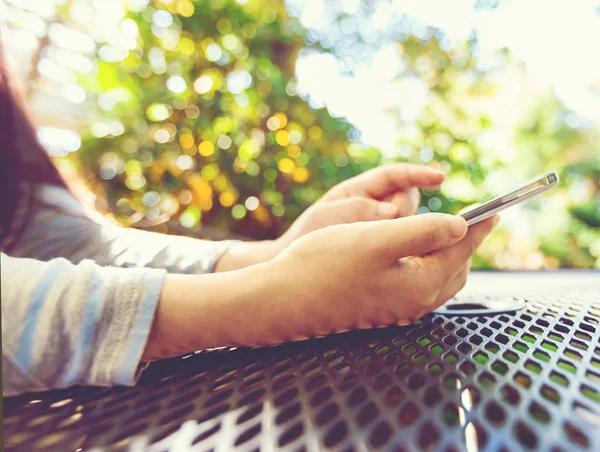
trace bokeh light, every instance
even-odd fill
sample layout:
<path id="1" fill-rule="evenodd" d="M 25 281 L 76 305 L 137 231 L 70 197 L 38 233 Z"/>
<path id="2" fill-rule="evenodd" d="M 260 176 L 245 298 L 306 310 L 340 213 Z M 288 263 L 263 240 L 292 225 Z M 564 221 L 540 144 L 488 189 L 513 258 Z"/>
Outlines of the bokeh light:
<path id="1" fill-rule="evenodd" d="M 32 109 L 40 126 L 38 137 L 60 166 L 76 172 L 110 207 L 110 213 L 124 224 L 204 237 L 211 228 L 256 239 L 275 238 L 309 205 L 335 184 L 385 162 L 404 161 L 432 166 L 448 174 L 442 190 L 425 190 L 419 212 L 452 212 L 512 188 L 520 182 L 556 168 L 563 182 L 549 194 L 504 212 L 500 226 L 484 244 L 473 263 L 477 268 L 534 269 L 564 266 L 600 268 L 600 60 L 594 58 L 600 31 L 600 16 L 589 2 L 526 2 L 464 2 L 384 0 L 363 1 L 293 0 L 50 0 L 42 2 L 7 1 L 0 5 L 0 19 L 7 23 L 17 67 L 21 69 Z"/>

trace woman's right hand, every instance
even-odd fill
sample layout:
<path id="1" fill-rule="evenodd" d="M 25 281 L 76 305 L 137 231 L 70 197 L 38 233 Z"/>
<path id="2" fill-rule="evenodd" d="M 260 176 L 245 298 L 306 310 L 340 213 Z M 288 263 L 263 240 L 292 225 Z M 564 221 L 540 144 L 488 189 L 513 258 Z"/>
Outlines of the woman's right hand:
<path id="1" fill-rule="evenodd" d="M 297 240 L 273 260 L 236 271 L 199 276 L 169 275 L 166 280 L 145 354 L 145 359 L 154 359 L 200 349 L 230 345 L 253 346 L 271 345 L 355 329 L 376 327 L 394 324 L 405 325 L 432 311 L 454 296 L 465 285 L 472 255 L 496 223 L 497 218 L 492 218 L 468 228 L 463 218 L 442 214 L 427 214 L 397 219 L 337 225 L 314 231 Z"/>
<path id="2" fill-rule="evenodd" d="M 272 292 L 277 299 L 283 322 L 274 324 L 264 330 L 264 343 L 280 342 L 356 329 L 409 324 L 451 299 L 465 284 L 469 270 L 472 255 L 496 223 L 497 217 L 467 228 L 467 224 L 461 217 L 441 214 L 427 214 L 397 219 L 339 225 L 316 231 L 296 241 L 279 256 L 264 266 L 276 287 Z"/>

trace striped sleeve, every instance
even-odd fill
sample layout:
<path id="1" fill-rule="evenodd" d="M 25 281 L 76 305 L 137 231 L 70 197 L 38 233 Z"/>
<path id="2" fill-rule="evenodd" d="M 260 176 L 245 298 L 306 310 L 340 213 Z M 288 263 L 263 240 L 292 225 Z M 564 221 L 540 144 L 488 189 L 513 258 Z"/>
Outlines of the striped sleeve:
<path id="1" fill-rule="evenodd" d="M 100 265 L 122 267 L 143 267 L 165 269 L 169 273 L 199 274 L 212 272 L 218 259 L 233 245 L 240 242 L 231 240 L 221 241 L 210 241 L 127 228 L 111 223 L 96 213 L 86 211 L 81 203 L 62 187 L 44 186 L 37 193 L 38 205 L 34 213 L 32 223 L 11 253 L 12 256 L 33 258 L 46 261 L 60 256 L 74 263 L 90 258 Z"/>
<path id="2" fill-rule="evenodd" d="M 165 275 L 169 273 L 211 273 L 218 259 L 235 241 L 212 242 L 120 227 L 87 210 L 66 189 L 44 185 L 37 194 L 38 202 L 30 224 L 8 256 L 2 254 L 2 294 L 3 390 L 4 395 L 76 385 L 134 385 L 143 366 L 140 361 L 149 333 Z"/>
<path id="3" fill-rule="evenodd" d="M 30 259 L 10 257 L 2 253 L 1 260 L 2 335 L 3 369 L 3 395 L 8 396 L 24 392 L 66 387 L 77 384 L 104 386 L 117 384 L 130 385 L 135 383 L 141 371 L 140 360 L 147 341 L 166 270 L 102 267 L 89 260 L 84 260 L 77 264 L 59 258 L 44 262 Z"/>

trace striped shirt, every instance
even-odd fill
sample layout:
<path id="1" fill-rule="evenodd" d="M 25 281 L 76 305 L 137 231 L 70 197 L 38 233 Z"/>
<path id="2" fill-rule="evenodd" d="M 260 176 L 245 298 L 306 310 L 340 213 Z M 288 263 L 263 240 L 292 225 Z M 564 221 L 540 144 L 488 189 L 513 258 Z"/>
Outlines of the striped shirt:
<path id="1" fill-rule="evenodd" d="M 42 186 L 37 193 L 38 202 L 33 218 L 16 247 L 8 255 L 1 253 L 3 395 L 8 396 L 26 392 L 79 385 L 134 385 L 145 366 L 140 361 L 150 330 L 166 273 L 207 273 L 212 271 L 217 260 L 235 241 L 213 242 L 124 228 L 109 222 L 99 215 L 89 212 L 65 189 L 52 186 Z"/>

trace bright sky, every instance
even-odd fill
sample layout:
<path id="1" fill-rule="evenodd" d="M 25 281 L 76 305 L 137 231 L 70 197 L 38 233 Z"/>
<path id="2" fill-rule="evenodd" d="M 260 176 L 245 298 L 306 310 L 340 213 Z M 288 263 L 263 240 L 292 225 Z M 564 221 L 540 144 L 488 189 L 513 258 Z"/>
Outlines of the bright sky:
<path id="1" fill-rule="evenodd" d="M 600 2 L 591 0 L 555 0 L 501 1 L 499 7 L 490 11 L 475 11 L 474 0 L 392 0 L 381 2 L 373 16 L 373 28 L 385 28 L 392 14 L 406 14 L 418 18 L 425 24 L 443 30 L 447 37 L 456 41 L 466 39 L 473 29 L 477 31 L 482 57 L 506 46 L 519 59 L 526 63 L 529 80 L 538 91 L 548 86 L 553 87 L 558 97 L 582 118 L 600 125 L 600 61 L 598 47 L 600 40 Z M 297 63 L 298 91 L 309 95 L 314 106 L 327 106 L 333 114 L 347 117 L 362 133 L 363 141 L 380 147 L 392 154 L 397 146 L 394 131 L 397 127 L 385 113 L 386 108 L 402 105 L 402 116 L 406 119 L 416 116 L 426 100 L 427 92 L 419 82 L 409 78 L 397 83 L 390 82 L 403 69 L 396 46 L 382 44 L 369 65 L 360 65 L 353 76 L 342 75 L 339 61 L 330 55 L 304 52 Z M 359 0 L 286 0 L 291 10 L 296 12 L 304 26 L 322 36 L 328 35 L 335 12 L 354 13 L 359 6 Z M 523 106 L 529 98 L 520 96 L 519 87 L 524 82 L 515 80 L 513 74 L 511 99 Z"/>

